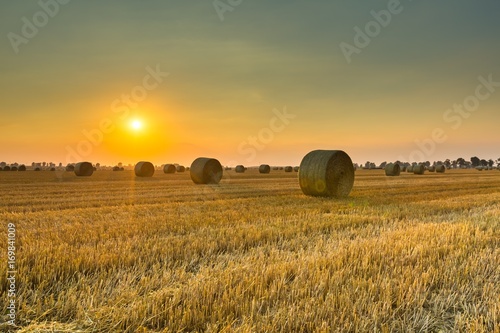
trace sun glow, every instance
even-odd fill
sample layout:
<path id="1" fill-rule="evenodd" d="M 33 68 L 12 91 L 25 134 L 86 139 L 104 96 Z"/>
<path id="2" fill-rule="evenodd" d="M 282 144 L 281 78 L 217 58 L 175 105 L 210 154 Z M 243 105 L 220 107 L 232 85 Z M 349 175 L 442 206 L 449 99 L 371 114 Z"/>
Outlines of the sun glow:
<path id="1" fill-rule="evenodd" d="M 132 129 L 137 131 L 138 130 L 142 129 L 143 125 L 142 121 L 138 120 L 139 119 L 135 119 L 130 122 L 130 126 Z"/>

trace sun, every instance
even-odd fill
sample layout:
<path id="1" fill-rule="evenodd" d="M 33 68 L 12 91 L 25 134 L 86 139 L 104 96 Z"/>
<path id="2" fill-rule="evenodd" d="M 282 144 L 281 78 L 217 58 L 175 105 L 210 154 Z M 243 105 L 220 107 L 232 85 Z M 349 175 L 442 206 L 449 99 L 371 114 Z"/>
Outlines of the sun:
<path id="1" fill-rule="evenodd" d="M 142 129 L 143 125 L 142 121 L 137 119 L 135 119 L 130 122 L 130 127 L 134 130 L 138 131 L 138 130 Z"/>

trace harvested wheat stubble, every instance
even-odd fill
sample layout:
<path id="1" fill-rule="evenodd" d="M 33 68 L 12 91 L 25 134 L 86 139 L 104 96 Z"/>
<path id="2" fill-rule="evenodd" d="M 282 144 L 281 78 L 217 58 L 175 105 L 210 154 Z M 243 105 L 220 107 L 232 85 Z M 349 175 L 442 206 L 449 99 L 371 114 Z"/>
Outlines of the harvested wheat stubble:
<path id="1" fill-rule="evenodd" d="M 151 177 L 154 175 L 155 169 L 154 165 L 150 162 L 144 161 L 139 161 L 135 166 L 134 170 L 137 177 Z"/>
<path id="2" fill-rule="evenodd" d="M 26 171 L 26 166 L 24 165 L 20 165 L 18 169 L 18 171 Z"/>
<path id="3" fill-rule="evenodd" d="M 446 167 L 444 165 L 440 164 L 441 165 L 437 165 L 436 168 L 436 172 L 439 173 L 445 173 L 446 169 Z"/>
<path id="4" fill-rule="evenodd" d="M 171 164 L 165 164 L 163 168 L 163 172 L 166 174 L 172 174 L 176 173 L 177 170 L 175 165 Z"/>
<path id="5" fill-rule="evenodd" d="M 184 166 L 180 165 L 179 164 L 176 168 L 176 171 L 180 173 L 185 172 L 186 170 L 186 168 Z"/>
<path id="6" fill-rule="evenodd" d="M 212 158 L 200 157 L 193 161 L 190 168 L 190 176 L 192 180 L 195 184 L 218 184 L 222 178 L 223 173 L 223 169 L 220 163 L 217 159 Z"/>
<path id="7" fill-rule="evenodd" d="M 81 176 L 88 177 L 93 175 L 94 169 L 91 163 L 89 162 L 80 162 L 76 164 L 74 168 L 74 172 L 76 176 Z"/>
<path id="8" fill-rule="evenodd" d="M 390 163 L 385 166 L 385 172 L 386 176 L 400 176 L 401 170 L 399 164 L 395 163 Z"/>
<path id="9" fill-rule="evenodd" d="M 238 173 L 244 173 L 246 169 L 243 165 L 237 165 L 235 168 L 235 172 Z"/>
<path id="10" fill-rule="evenodd" d="M 259 173 L 264 174 L 269 174 L 271 170 L 270 166 L 266 164 L 263 164 L 259 166 Z"/>
<path id="11" fill-rule="evenodd" d="M 284 169 L 285 172 L 293 172 L 293 167 L 291 166 L 286 166 Z"/>
<path id="12" fill-rule="evenodd" d="M 334 197 L 347 197 L 352 189 L 354 182 L 354 169 L 352 161 L 348 154 L 340 150 L 316 150 L 308 153 L 303 159 L 300 165 L 299 174 L 299 184 L 304 194 L 313 196 Z"/>
<path id="13" fill-rule="evenodd" d="M 413 166 L 413 173 L 417 175 L 423 175 L 425 172 L 425 166 L 422 164 L 418 164 Z"/>

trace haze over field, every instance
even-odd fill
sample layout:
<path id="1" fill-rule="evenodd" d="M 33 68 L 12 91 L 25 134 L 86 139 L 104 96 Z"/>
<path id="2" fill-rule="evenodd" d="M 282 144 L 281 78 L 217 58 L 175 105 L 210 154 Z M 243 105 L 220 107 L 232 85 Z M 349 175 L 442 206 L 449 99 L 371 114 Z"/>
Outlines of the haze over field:
<path id="1" fill-rule="evenodd" d="M 157 163 L 176 162 L 187 164 L 200 155 L 218 157 L 223 164 L 298 164 L 307 151 L 318 148 L 345 149 L 355 162 L 394 160 L 420 156 L 415 151 L 420 151 L 427 160 L 464 157 L 498 158 L 500 111 L 500 46 L 498 42 L 500 2 L 494 0 L 474 2 L 464 0 L 439 2 L 407 1 L 346 2 L 318 1 L 243 1 L 237 6 L 221 6 L 221 2 L 155 1 L 59 1 L 45 1 L 1 2 L 0 88 L 2 92 L 0 161 L 26 163 L 34 161 L 71 162 L 86 160 L 103 164 L 134 163 L 142 159 Z M 441 129 L 435 144 L 428 144 L 436 129 Z M 420 148 L 414 140 L 426 143 Z M 453 107 L 465 103 L 465 108 Z"/>

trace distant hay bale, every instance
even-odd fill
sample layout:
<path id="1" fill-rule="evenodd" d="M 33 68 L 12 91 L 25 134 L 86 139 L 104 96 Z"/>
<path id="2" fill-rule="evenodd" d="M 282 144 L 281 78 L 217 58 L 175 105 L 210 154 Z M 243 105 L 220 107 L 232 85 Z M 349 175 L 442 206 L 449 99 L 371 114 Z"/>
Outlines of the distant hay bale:
<path id="1" fill-rule="evenodd" d="M 431 166 L 427 167 L 427 170 L 430 172 L 435 172 L 436 171 L 436 167 L 434 166 Z"/>
<path id="2" fill-rule="evenodd" d="M 82 177 L 87 177 L 92 176 L 92 175 L 94 171 L 92 164 L 89 162 L 78 162 L 74 167 L 74 172 L 76 176 Z"/>
<path id="3" fill-rule="evenodd" d="M 284 169 L 285 172 L 293 172 L 293 167 L 291 166 L 286 166 Z"/>
<path id="4" fill-rule="evenodd" d="M 10 171 L 18 171 L 18 170 L 17 166 L 12 166 Z"/>
<path id="5" fill-rule="evenodd" d="M 425 166 L 422 164 L 418 164 L 414 166 L 413 167 L 413 173 L 417 175 L 423 175 L 425 172 Z"/>
<path id="6" fill-rule="evenodd" d="M 24 165 L 20 165 L 18 169 L 18 171 L 26 171 L 26 166 Z"/>
<path id="7" fill-rule="evenodd" d="M 270 166 L 266 164 L 263 164 L 259 166 L 259 173 L 264 174 L 269 174 L 271 170 Z"/>
<path id="8" fill-rule="evenodd" d="M 406 172 L 407 168 L 407 166 L 405 165 L 400 165 L 400 171 L 402 172 Z"/>
<path id="9" fill-rule="evenodd" d="M 124 167 L 120 167 L 119 170 L 120 171 L 124 171 Z"/>
<path id="10" fill-rule="evenodd" d="M 120 167 L 116 166 L 115 165 L 112 169 L 112 171 L 120 171 Z"/>
<path id="11" fill-rule="evenodd" d="M 299 171 L 299 184 L 304 194 L 313 196 L 334 197 L 347 197 L 351 191 L 354 183 L 354 169 L 352 161 L 348 154 L 340 150 L 316 150 L 308 153 L 302 160 Z"/>
<path id="12" fill-rule="evenodd" d="M 238 173 L 244 173 L 246 169 L 243 165 L 237 165 L 235 168 L 235 172 Z"/>
<path id="13" fill-rule="evenodd" d="M 279 170 L 283 170 L 284 168 L 283 167 L 279 167 Z"/>
<path id="14" fill-rule="evenodd" d="M 67 165 L 65 170 L 69 172 L 73 172 L 75 170 L 75 166 L 72 164 L 68 164 L 70 165 Z"/>
<path id="15" fill-rule="evenodd" d="M 224 170 L 229 171 L 233 169 L 230 167 L 225 167 Z M 188 169 L 189 169 L 189 168 L 188 167 Z"/>
<path id="16" fill-rule="evenodd" d="M 436 166 L 436 172 L 439 173 L 445 173 L 446 169 L 445 165 L 441 164 L 440 164 Z"/>
<path id="17" fill-rule="evenodd" d="M 190 167 L 186 167 L 186 169 L 184 170 L 189 171 L 190 169 Z"/>
<path id="18" fill-rule="evenodd" d="M 36 167 L 35 166 L 34 171 L 41 171 L 41 168 L 40 167 Z"/>
<path id="19" fill-rule="evenodd" d="M 11 171 L 11 167 L 7 165 L 3 167 L 3 171 Z"/>
<path id="20" fill-rule="evenodd" d="M 220 163 L 217 159 L 211 158 L 200 157 L 193 161 L 190 168 L 190 176 L 192 180 L 195 184 L 218 184 L 222 178 L 223 172 L 222 167 Z"/>
<path id="21" fill-rule="evenodd" d="M 483 171 L 483 167 L 479 166 L 480 167 L 476 167 L 476 170 L 481 171 Z"/>
<path id="22" fill-rule="evenodd" d="M 51 171 L 56 171 L 56 168 L 54 167 L 52 167 L 48 170 Z"/>
<path id="23" fill-rule="evenodd" d="M 400 165 L 396 163 L 390 163 L 385 166 L 385 172 L 386 176 L 400 176 L 401 170 Z"/>
<path id="24" fill-rule="evenodd" d="M 409 173 L 413 173 L 413 166 L 411 165 L 407 167 L 406 171 Z"/>
<path id="25" fill-rule="evenodd" d="M 271 169 L 275 170 L 279 170 L 279 167 L 274 167 Z"/>
<path id="26" fill-rule="evenodd" d="M 177 170 L 175 165 L 171 164 L 165 164 L 163 168 L 163 172 L 166 174 L 172 174 L 176 173 Z"/>
<path id="27" fill-rule="evenodd" d="M 144 161 L 139 161 L 135 166 L 134 170 L 137 177 L 151 177 L 154 175 L 155 169 L 154 165 L 150 162 Z"/>
<path id="28" fill-rule="evenodd" d="M 184 166 L 180 165 L 179 164 L 176 168 L 176 171 L 180 173 L 181 173 L 185 172 L 186 168 Z"/>
<path id="29" fill-rule="evenodd" d="M 298 172 L 300 168 L 299 166 L 296 166 L 293 168 L 294 172 Z"/>

